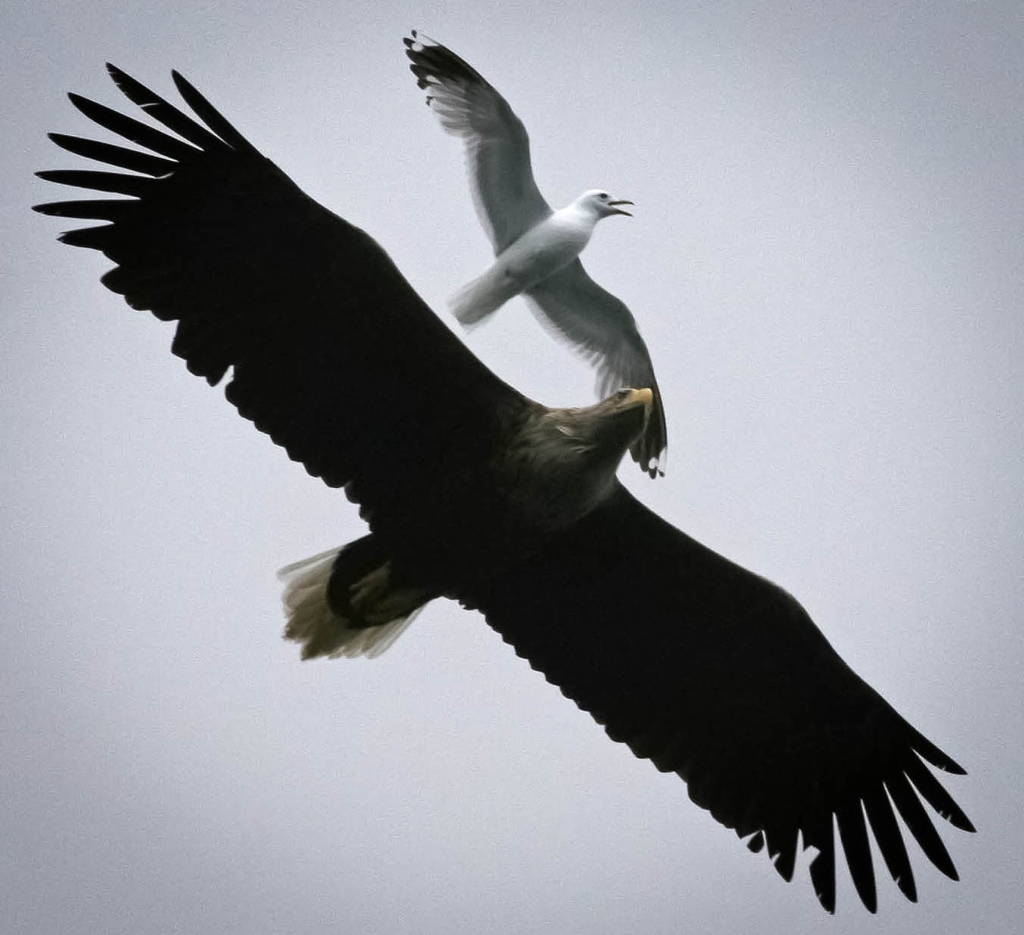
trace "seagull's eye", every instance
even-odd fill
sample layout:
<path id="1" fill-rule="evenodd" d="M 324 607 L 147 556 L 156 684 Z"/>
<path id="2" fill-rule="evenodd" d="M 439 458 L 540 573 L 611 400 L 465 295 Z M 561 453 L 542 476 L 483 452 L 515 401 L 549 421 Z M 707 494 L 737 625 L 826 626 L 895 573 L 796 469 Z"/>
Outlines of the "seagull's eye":
<path id="1" fill-rule="evenodd" d="M 609 196 L 607 192 L 601 192 L 603 193 L 599 193 L 598 197 L 603 200 L 607 200 Z"/>

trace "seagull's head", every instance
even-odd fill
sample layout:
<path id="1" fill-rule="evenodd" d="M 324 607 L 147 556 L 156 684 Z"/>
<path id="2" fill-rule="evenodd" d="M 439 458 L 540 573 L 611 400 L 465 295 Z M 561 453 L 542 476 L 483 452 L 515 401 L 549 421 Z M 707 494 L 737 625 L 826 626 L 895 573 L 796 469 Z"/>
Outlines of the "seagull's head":
<path id="1" fill-rule="evenodd" d="M 628 216 L 632 216 L 630 212 L 623 209 L 622 205 L 633 205 L 632 201 L 619 199 L 615 199 L 608 191 L 600 189 L 591 189 L 583 193 L 577 200 L 578 205 L 594 212 L 598 218 L 617 214 Z"/>

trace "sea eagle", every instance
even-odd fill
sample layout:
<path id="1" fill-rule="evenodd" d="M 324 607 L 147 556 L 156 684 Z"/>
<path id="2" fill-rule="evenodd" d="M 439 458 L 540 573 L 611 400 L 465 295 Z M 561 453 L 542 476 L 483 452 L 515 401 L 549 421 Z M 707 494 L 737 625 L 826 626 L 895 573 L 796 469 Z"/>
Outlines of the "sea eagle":
<path id="1" fill-rule="evenodd" d="M 117 265 L 101 279 L 132 306 L 178 322 L 172 350 L 213 385 L 229 374 L 226 398 L 312 474 L 358 501 L 370 533 L 350 545 L 292 568 L 287 589 L 288 635 L 302 644 L 305 656 L 378 652 L 422 604 L 441 595 L 478 610 L 516 651 L 637 755 L 685 779 L 690 797 L 757 850 L 766 848 L 779 874 L 791 879 L 799 843 L 817 850 L 808 870 L 821 905 L 835 907 L 835 821 L 855 887 L 870 911 L 877 906 L 868 824 L 889 872 L 907 898 L 916 899 L 914 878 L 896 813 L 938 870 L 955 879 L 957 873 L 923 803 L 963 830 L 974 828 L 925 763 L 955 774 L 964 770 L 915 729 L 843 662 L 794 597 L 694 541 L 640 504 L 615 479 L 616 466 L 651 418 L 650 389 L 624 389 L 589 409 L 548 409 L 524 397 L 492 374 L 427 307 L 374 239 L 309 198 L 176 72 L 173 81 L 204 127 L 115 67 L 107 66 L 119 89 L 171 134 L 72 93 L 72 103 L 93 121 L 149 151 L 59 134 L 50 137 L 64 149 L 125 171 L 64 170 L 40 172 L 42 179 L 128 197 L 38 205 L 43 214 L 108 222 L 62 234 L 63 243 L 100 250 Z"/>
<path id="2" fill-rule="evenodd" d="M 589 189 L 567 206 L 554 211 L 540 193 L 532 173 L 529 138 L 524 126 L 503 97 L 471 66 L 448 48 L 415 32 L 403 40 L 419 87 L 427 91 L 427 102 L 448 132 L 464 140 L 472 197 L 481 223 L 490 238 L 496 257 L 494 265 L 453 297 L 453 312 L 464 325 L 476 324 L 514 296 L 522 294 L 538 319 L 598 367 L 597 395 L 604 397 L 619 387 L 649 387 L 654 395 L 653 411 L 645 431 L 630 448 L 633 460 L 653 478 L 663 471 L 668 429 L 649 351 L 626 304 L 591 280 L 578 258 L 602 217 L 630 214 L 621 207 L 631 203 L 600 189 Z"/>

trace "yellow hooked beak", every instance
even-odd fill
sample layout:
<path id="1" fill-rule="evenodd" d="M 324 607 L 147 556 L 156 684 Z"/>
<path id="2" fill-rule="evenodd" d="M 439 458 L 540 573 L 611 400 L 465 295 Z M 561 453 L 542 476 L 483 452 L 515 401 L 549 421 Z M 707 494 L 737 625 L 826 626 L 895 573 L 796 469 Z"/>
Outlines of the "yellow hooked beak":
<path id="1" fill-rule="evenodd" d="M 634 406 L 643 404 L 644 410 L 644 428 L 645 430 L 652 411 L 654 402 L 653 391 L 649 388 L 644 388 L 640 389 L 630 389 L 624 392 L 628 393 L 623 400 L 623 408 L 631 408 Z"/>

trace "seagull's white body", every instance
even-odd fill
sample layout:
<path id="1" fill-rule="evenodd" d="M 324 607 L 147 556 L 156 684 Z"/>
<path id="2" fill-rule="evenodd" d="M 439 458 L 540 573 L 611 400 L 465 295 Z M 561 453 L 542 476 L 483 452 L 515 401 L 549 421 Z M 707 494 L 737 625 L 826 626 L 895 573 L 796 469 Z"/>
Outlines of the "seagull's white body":
<path id="1" fill-rule="evenodd" d="M 628 213 L 618 206 L 632 203 L 612 198 L 606 190 L 590 189 L 565 208 L 553 210 L 540 192 L 533 177 L 528 132 L 506 101 L 475 69 L 444 46 L 414 33 L 404 40 L 419 86 L 427 91 L 427 103 L 448 132 L 464 140 L 473 199 L 481 223 L 491 241 L 496 258 L 492 266 L 453 297 L 452 310 L 463 325 L 477 324 L 517 294 L 522 294 L 532 311 L 595 365 L 598 372 L 598 395 L 602 398 L 623 387 L 650 388 L 655 396 L 646 432 L 630 450 L 633 457 L 652 478 L 659 473 L 667 443 L 665 416 L 648 350 L 626 305 L 591 279 L 578 259 L 601 217 Z"/>
<path id="2" fill-rule="evenodd" d="M 496 310 L 515 295 L 527 292 L 578 257 L 589 242 L 599 220 L 614 213 L 625 213 L 613 207 L 616 203 L 604 192 L 590 190 L 580 195 L 574 202 L 556 211 L 529 229 L 498 255 L 493 265 L 482 275 L 470 283 L 452 299 L 452 311 L 463 325 L 475 324 Z"/>

